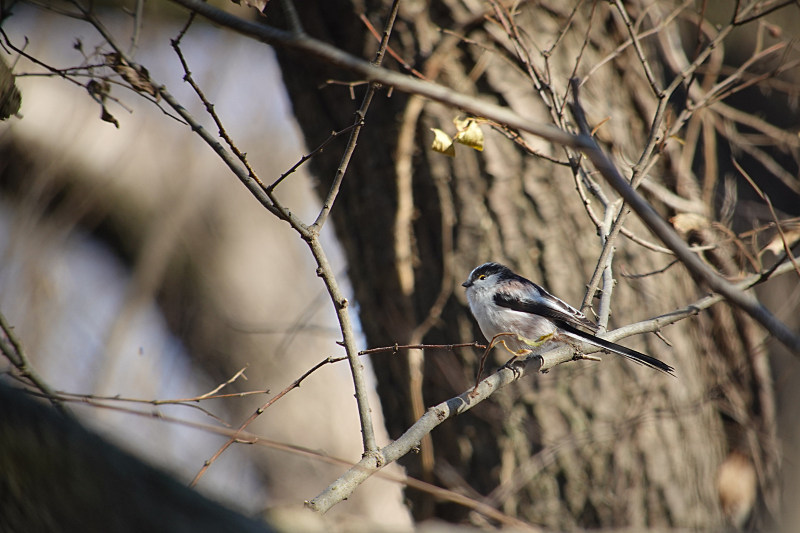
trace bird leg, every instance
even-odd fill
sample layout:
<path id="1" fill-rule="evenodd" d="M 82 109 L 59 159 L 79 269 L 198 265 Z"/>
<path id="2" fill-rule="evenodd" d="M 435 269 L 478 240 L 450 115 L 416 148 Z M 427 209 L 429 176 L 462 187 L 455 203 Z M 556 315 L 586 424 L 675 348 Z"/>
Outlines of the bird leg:
<path id="1" fill-rule="evenodd" d="M 550 333 L 542 336 L 535 341 L 512 333 L 499 333 L 493 337 L 486 350 L 481 358 L 477 375 L 475 385 L 470 395 L 475 395 L 477 390 L 484 367 L 484 365 L 489 353 L 496 345 L 500 344 L 510 353 L 515 357 L 510 362 L 517 358 L 530 354 L 534 350 L 525 348 L 515 351 L 508 347 L 504 339 L 499 338 L 505 336 L 513 336 L 519 341 L 533 348 L 538 348 L 553 338 L 554 333 Z"/>
<path id="2" fill-rule="evenodd" d="M 517 340 L 524 343 L 533 348 L 537 348 L 541 346 L 550 341 L 554 337 L 554 333 L 549 333 L 539 337 L 536 341 L 528 339 L 519 335 L 516 335 Z M 530 349 L 522 349 L 515 353 L 519 356 L 522 355 L 527 355 L 533 351 Z"/>

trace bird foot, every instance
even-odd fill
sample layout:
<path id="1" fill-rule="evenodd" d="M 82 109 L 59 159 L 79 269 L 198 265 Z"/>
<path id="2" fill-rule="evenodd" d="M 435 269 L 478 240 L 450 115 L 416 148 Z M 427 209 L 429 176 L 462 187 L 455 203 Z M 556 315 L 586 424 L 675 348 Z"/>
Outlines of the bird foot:
<path id="1" fill-rule="evenodd" d="M 554 337 L 554 333 L 550 333 L 540 337 L 536 340 L 528 339 L 519 335 L 516 336 L 517 340 L 524 343 L 533 348 L 537 348 L 543 345 L 548 342 Z M 519 355 L 526 355 L 532 351 L 531 349 L 522 349 L 518 352 L 525 352 Z"/>

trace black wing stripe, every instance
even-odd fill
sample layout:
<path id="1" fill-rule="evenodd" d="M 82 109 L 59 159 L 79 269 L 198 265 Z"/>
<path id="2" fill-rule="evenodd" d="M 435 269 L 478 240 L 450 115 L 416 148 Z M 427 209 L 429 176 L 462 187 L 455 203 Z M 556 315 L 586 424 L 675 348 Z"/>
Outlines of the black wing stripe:
<path id="1" fill-rule="evenodd" d="M 633 361 L 674 376 L 674 368 L 667 364 L 653 357 L 623 346 L 606 340 L 580 330 L 566 323 L 560 322 L 555 325 L 567 332 L 583 339 L 590 343 L 598 346 L 628 358 Z"/>
<path id="2" fill-rule="evenodd" d="M 494 297 L 495 303 L 499 306 L 522 312 L 538 315 L 552 320 L 559 323 L 571 324 L 574 327 L 579 326 L 596 331 L 596 326 L 587 319 L 566 313 L 548 305 L 530 300 L 519 300 L 512 298 L 508 295 L 500 293 L 496 293 Z"/>

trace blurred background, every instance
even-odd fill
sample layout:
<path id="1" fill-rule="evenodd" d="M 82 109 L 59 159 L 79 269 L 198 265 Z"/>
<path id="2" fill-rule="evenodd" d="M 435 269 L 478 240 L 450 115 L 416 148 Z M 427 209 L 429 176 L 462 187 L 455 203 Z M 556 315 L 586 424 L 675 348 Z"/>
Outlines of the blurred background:
<path id="1" fill-rule="evenodd" d="M 111 48 L 90 24 L 55 9 L 20 2 L 3 11 L 4 58 L 23 97 L 19 114 L 0 124 L 0 306 L 45 381 L 58 392 L 142 400 L 196 397 L 246 370 L 221 392 L 270 391 L 201 405 L 234 427 L 318 361 L 344 354 L 335 315 L 308 248 L 293 230 L 264 209 L 205 144 L 163 104 L 137 94 L 103 62 Z M 642 190 L 660 213 L 678 226 L 691 244 L 712 245 L 703 258 L 734 281 L 773 263 L 778 254 L 763 250 L 778 235 L 766 204 L 730 162 L 735 157 L 771 199 L 790 244 L 796 242 L 800 212 L 797 6 L 757 1 L 738 6 L 753 19 L 723 37 L 733 7 L 710 9 L 705 3 L 533 4 L 404 2 L 391 44 L 397 53 L 426 77 L 463 93 L 494 99 L 535 120 L 571 127 L 562 103 L 571 74 L 584 78 L 584 102 L 599 139 L 629 176 L 642 155 L 660 103 L 630 42 L 623 12 L 632 18 L 657 81 L 664 87 L 708 48 L 715 51 L 669 95 Z M 792 529 L 798 522 L 798 360 L 737 310 L 723 304 L 663 330 L 670 347 L 652 334 L 624 341 L 677 367 L 676 381 L 604 356 L 603 365 L 582 361 L 518 382 L 460 418 L 445 423 L 401 466 L 412 475 L 491 506 L 529 525 L 549 529 Z M 363 348 L 420 342 L 450 344 L 480 339 L 459 285 L 474 266 L 488 260 L 502 261 L 577 306 L 602 246 L 578 190 L 601 190 L 590 202 L 602 220 L 614 197 L 590 167 L 572 171 L 565 150 L 503 128 L 485 126 L 486 146 L 481 155 L 460 146 L 453 161 L 427 149 L 431 126 L 451 131 L 454 109 L 385 90 L 376 96 L 323 241 L 339 278 L 344 281 Z M 192 75 L 263 182 L 270 183 L 330 135 L 350 125 L 366 88 L 350 74 L 288 49 L 273 49 L 197 18 L 182 39 L 181 48 Z M 496 528 L 498 523 L 449 501 L 375 476 L 323 518 L 301 508 L 346 467 L 262 446 L 235 445 L 214 462 L 196 486 L 201 492 L 247 515 L 264 515 L 287 529 L 404 530 L 429 520 Z M 262 415 L 250 432 L 354 463 L 360 459 L 361 439 L 349 367 L 341 363 L 322 367 Z M 398 437 L 427 408 L 469 388 L 481 351 L 429 351 L 377 356 L 368 364 L 379 444 Z M 670 256 L 637 243 L 655 240 L 633 216 L 617 244 L 612 328 L 682 308 L 706 294 Z M 163 421 L 74 402 L 68 405 L 89 427 L 188 484 L 226 439 Z M 186 11 L 166 3 L 147 4 L 139 26 L 134 3 L 95 8 L 110 33 L 213 134 L 218 130 L 189 85 L 171 44 L 187 21 Z M 309 35 L 371 60 L 377 45 L 359 14 L 381 30 L 390 2 L 329 2 L 297 4 Z M 344 139 L 335 141 L 277 188 L 281 201 L 306 222 L 314 219 L 341 157 Z M 800 284 L 792 273 L 765 283 L 758 294 L 766 306 L 796 331 L 800 328 Z M 219 422 L 196 408 L 102 401 L 213 425 Z M 282 10 L 269 4 L 265 19 L 251 9 L 218 3 L 239 16 L 284 27 Z M 103 105 L 87 86 L 93 78 L 113 81 Z M 61 70 L 66 80 L 29 58 Z M 393 59 L 386 67 L 405 72 Z"/>
<path id="2" fill-rule="evenodd" d="M 202 403 L 203 407 L 235 427 L 268 399 L 326 357 L 344 355 L 335 315 L 308 248 L 287 225 L 266 212 L 205 145 L 188 133 L 185 126 L 130 91 L 120 91 L 120 104 L 108 103 L 108 110 L 119 122 L 119 128 L 100 120 L 101 108 L 82 87 L 42 75 L 43 69 L 22 58 L 14 67 L 22 97 L 21 115 L 0 125 L 2 171 L 0 213 L 0 307 L 46 382 L 57 391 L 145 400 L 189 398 L 206 393 L 244 369 L 244 376 L 220 393 L 269 389 L 271 393 Z M 307 152 L 294 123 L 273 53 L 262 45 L 203 24 L 184 41 L 194 76 L 217 107 L 228 131 L 266 180 L 281 175 Z M 349 367 L 341 363 L 323 367 L 259 418 L 250 431 L 279 442 L 299 446 L 353 462 L 360 458 L 361 441 Z M 215 463 L 200 481 L 197 489 L 251 515 L 272 507 L 297 509 L 339 475 L 344 467 L 259 447 L 233 446 Z M 70 406 L 96 431 L 188 482 L 227 439 L 150 418 L 75 404 Z M 21 45 L 29 38 L 25 52 L 53 66 L 64 67 L 83 63 L 78 39 L 87 54 L 103 43 L 87 24 L 23 4 L 3 27 L 12 43 Z M 143 26 L 136 57 L 200 118 L 204 109 L 183 79 L 179 61 L 168 45 L 184 21 L 174 12 L 152 18 Z M 326 520 L 336 522 L 338 515 L 358 515 L 360 524 L 375 520 L 392 527 L 410 524 L 399 485 L 376 479 L 344 509 L 332 511 Z M 320 207 L 302 167 L 280 189 L 281 198 L 307 221 Z M 187 406 L 116 404 L 214 425 L 217 421 Z M 332 261 L 348 292 L 344 260 L 330 231 L 324 237 Z M 113 31 L 127 31 L 128 16 L 110 8 L 102 18 Z M 373 395 L 374 414 L 381 429 L 379 400 Z"/>

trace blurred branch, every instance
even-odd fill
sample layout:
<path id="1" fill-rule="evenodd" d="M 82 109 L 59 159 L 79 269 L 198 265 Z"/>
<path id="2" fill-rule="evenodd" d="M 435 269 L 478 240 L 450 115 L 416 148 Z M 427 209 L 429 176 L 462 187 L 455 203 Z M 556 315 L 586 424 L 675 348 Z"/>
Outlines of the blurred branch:
<path id="1" fill-rule="evenodd" d="M 350 466 L 351 462 L 317 450 L 264 438 L 254 434 L 171 416 L 158 414 L 158 420 L 162 422 L 193 429 L 214 435 L 226 437 L 237 437 L 240 441 L 330 464 L 342 466 Z M 430 494 L 445 501 L 449 501 L 473 510 L 489 518 L 521 530 L 533 529 L 529 524 L 506 514 L 491 505 L 441 487 L 395 472 L 382 471 L 377 474 L 381 478 L 408 486 Z M 146 418 L 154 418 L 152 412 L 103 403 L 107 400 L 93 397 L 74 397 L 68 394 L 58 393 L 55 398 L 64 402 L 76 402 L 96 408 Z M 0 406 L 4 402 L 7 388 L 0 383 Z M 0 419 L 0 434 L 4 423 L 8 417 Z M 346 356 L 332 360 L 340 361 L 347 360 Z M 61 446 L 61 440 L 51 440 Z M 42 394 L 31 393 L 32 395 L 46 397 Z M 221 531 L 218 527 L 215 531 Z M 19 395 L 17 391 L 12 392 Z"/>
<path id="2" fill-rule="evenodd" d="M 301 383 L 312 374 L 324 366 L 349 359 L 349 357 L 335 357 L 331 356 L 324 359 L 305 372 L 272 398 L 255 410 L 251 416 L 236 429 L 227 442 L 222 445 L 212 457 L 208 459 L 192 480 L 189 486 L 195 486 L 208 469 L 221 455 L 228 448 L 236 442 L 240 441 L 245 430 L 252 423 L 267 409 L 291 391 L 300 387 Z M 386 352 L 396 353 L 400 350 L 429 348 L 434 349 L 446 349 L 451 350 L 457 347 L 467 347 L 480 346 L 475 343 L 466 343 L 451 345 L 428 345 L 380 347 L 358 352 L 357 356 Z"/>
<path id="3" fill-rule="evenodd" d="M 800 276 L 800 268 L 791 254 L 791 247 L 784 232 L 780 221 L 775 211 L 769 196 L 765 194 L 735 158 L 732 158 L 732 162 L 735 167 L 767 205 L 780 237 L 781 242 L 785 253 L 790 259 L 799 278 Z"/>
<path id="4" fill-rule="evenodd" d="M 342 292 L 319 238 L 319 233 L 333 205 L 353 151 L 367 109 L 377 86 L 375 80 L 371 80 L 370 89 L 355 117 L 357 125 L 351 133 L 350 140 L 330 190 L 316 221 L 310 225 L 305 224 L 277 199 L 272 188 L 265 187 L 247 161 L 245 156 L 227 135 L 211 104 L 192 80 L 188 66 L 184 60 L 178 45 L 193 19 L 192 15 L 173 44 L 181 60 L 187 79 L 203 102 L 220 130 L 220 134 L 229 146 L 230 152 L 208 132 L 164 86 L 158 86 L 158 93 L 218 155 L 229 168 L 268 211 L 290 224 L 307 244 L 318 265 L 316 273 L 324 282 L 335 308 L 343 337 L 343 341 L 350 363 L 361 426 L 365 454 L 373 453 L 377 449 L 363 368 L 358 359 L 355 336 L 348 309 L 349 303 Z M 117 53 L 121 61 L 133 68 L 137 66 L 92 11 L 76 0 L 71 1 L 79 9 L 84 20 L 91 24 Z M 376 55 L 375 64 L 381 63 L 398 7 L 396 2 L 392 13 L 388 18 L 381 47 Z M 286 34 L 298 39 L 306 39 L 297 27 L 295 32 Z M 221 448 L 215 457 L 230 445 L 232 441 Z M 257 411 L 245 425 L 256 418 Z M 143 69 L 138 69 L 144 76 L 148 76 Z M 156 86 L 151 80 L 147 79 L 148 84 Z M 208 461 L 198 477 L 208 466 Z"/>
<path id="5" fill-rule="evenodd" d="M 275 531 L 270 525 L 234 512 L 188 488 L 171 476 L 147 464 L 88 430 L 71 417 L 61 416 L 29 394 L 0 383 L 0 464 L 2 493 L 0 527 L 4 531 L 114 531 L 118 533 L 149 531 L 191 531 L 197 533 L 232 531 L 243 533 L 267 533 Z M 137 413 L 151 418 L 153 413 Z M 57 396 L 49 399 L 68 400 Z"/>
<path id="6" fill-rule="evenodd" d="M 27 380 L 40 391 L 53 405 L 57 409 L 63 414 L 67 414 L 65 407 L 57 397 L 55 393 L 32 365 L 20 340 L 17 338 L 13 327 L 9 325 L 4 315 L 0 312 L 0 345 L 0 350 L 16 369 L 20 373 L 21 377 Z"/>

